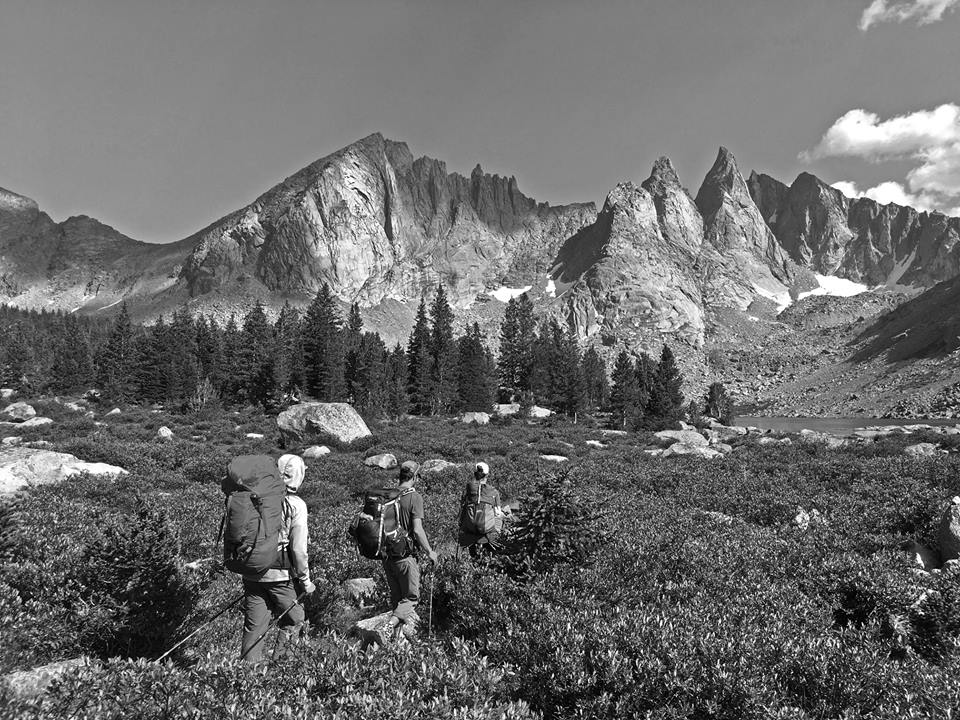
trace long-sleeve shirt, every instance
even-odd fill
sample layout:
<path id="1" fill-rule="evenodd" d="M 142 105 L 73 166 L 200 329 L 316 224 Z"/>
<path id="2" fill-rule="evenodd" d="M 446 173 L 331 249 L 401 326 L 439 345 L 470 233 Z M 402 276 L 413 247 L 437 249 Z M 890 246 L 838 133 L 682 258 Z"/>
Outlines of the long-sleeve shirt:
<path id="1" fill-rule="evenodd" d="M 259 575 L 244 575 L 243 580 L 258 582 L 276 582 L 285 581 L 293 578 L 305 581 L 310 580 L 307 547 L 308 542 L 307 507 L 302 498 L 293 494 L 289 494 L 284 498 L 283 517 L 279 533 L 279 552 L 288 558 L 291 566 L 289 570 L 285 568 L 272 568 Z"/>

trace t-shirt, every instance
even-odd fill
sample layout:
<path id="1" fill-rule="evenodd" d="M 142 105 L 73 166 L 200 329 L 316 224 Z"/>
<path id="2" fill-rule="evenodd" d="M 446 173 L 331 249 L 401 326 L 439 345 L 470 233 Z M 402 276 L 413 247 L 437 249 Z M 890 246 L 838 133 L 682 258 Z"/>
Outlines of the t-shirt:
<path id="1" fill-rule="evenodd" d="M 418 491 L 414 490 L 400 496 L 398 503 L 400 525 L 406 529 L 413 541 L 413 520 L 417 518 L 423 520 L 424 516 L 424 505 L 422 496 Z"/>

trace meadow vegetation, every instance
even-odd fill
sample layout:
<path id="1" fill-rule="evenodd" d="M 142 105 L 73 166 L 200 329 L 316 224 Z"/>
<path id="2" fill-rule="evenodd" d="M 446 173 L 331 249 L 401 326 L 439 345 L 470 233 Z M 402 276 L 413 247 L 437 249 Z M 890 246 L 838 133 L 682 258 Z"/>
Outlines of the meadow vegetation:
<path id="1" fill-rule="evenodd" d="M 35 404 L 58 423 L 25 431 L 24 438 L 49 440 L 55 449 L 128 468 L 130 475 L 113 480 L 84 477 L 30 491 L 0 508 L 0 673 L 85 654 L 96 660 L 88 667 L 69 673 L 44 696 L 31 700 L 2 695 L 0 705 L 19 718 L 122 718 L 137 717 L 530 718 L 947 718 L 960 706 L 960 574 L 920 572 L 899 545 L 910 538 L 935 546 L 937 521 L 947 498 L 960 492 L 957 457 L 906 458 L 895 436 L 867 446 L 831 450 L 812 442 L 764 447 L 746 437 L 722 459 L 650 458 L 640 451 L 647 434 L 604 435 L 589 422 L 500 420 L 481 427 L 433 417 L 377 424 L 374 439 L 310 462 L 302 493 L 310 512 L 310 558 L 318 591 L 306 601 L 310 643 L 256 671 L 237 662 L 241 616 L 237 608 L 212 623 L 162 664 L 150 662 L 239 594 L 239 580 L 210 563 L 222 507 L 219 481 L 228 458 L 246 452 L 277 453 L 275 418 L 255 411 L 183 415 L 136 409 L 105 418 L 106 425 Z M 380 606 L 388 597 L 379 566 L 358 556 L 345 531 L 362 487 L 389 481 L 394 473 L 362 465 L 363 457 L 381 451 L 421 461 L 437 457 L 465 465 L 422 478 L 427 532 L 443 558 L 424 580 L 432 592 L 432 623 L 413 648 L 389 647 L 368 653 L 346 642 L 351 613 L 338 587 L 348 577 L 376 577 Z M 509 557 L 475 563 L 455 553 L 457 501 L 472 461 L 490 462 L 493 482 L 521 508 Z M 791 523 L 799 507 L 820 516 L 805 529 Z M 175 439 L 163 443 L 154 437 L 161 424 L 174 429 Z M 561 465 L 541 462 L 540 454 L 563 454 L 570 461 Z"/>

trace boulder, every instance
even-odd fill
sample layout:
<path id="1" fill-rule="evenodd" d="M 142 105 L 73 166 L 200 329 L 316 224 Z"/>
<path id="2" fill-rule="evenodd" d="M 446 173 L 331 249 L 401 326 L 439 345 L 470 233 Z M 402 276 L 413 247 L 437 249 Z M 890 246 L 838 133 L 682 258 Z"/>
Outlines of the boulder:
<path id="1" fill-rule="evenodd" d="M 378 454 L 365 458 L 363 462 L 366 466 L 377 467 L 384 469 L 394 469 L 398 467 L 397 458 L 392 454 Z"/>
<path id="2" fill-rule="evenodd" d="M 517 403 L 511 403 L 507 404 L 499 404 L 494 406 L 494 414 L 501 416 L 509 416 L 518 414 L 520 410 L 520 405 Z"/>
<path id="3" fill-rule="evenodd" d="M 684 430 L 665 430 L 653 434 L 662 445 L 669 445 L 672 443 L 682 443 L 689 446 L 705 447 L 709 444 L 708 439 L 696 431 Z"/>
<path id="4" fill-rule="evenodd" d="M 345 580 L 341 585 L 345 597 L 347 601 L 359 607 L 364 607 L 376 594 L 377 584 L 375 579 L 367 577 L 368 578 L 354 578 Z"/>
<path id="5" fill-rule="evenodd" d="M 360 640 L 363 649 L 394 645 L 398 646 L 409 645 L 416 632 L 416 627 L 420 619 L 414 614 L 404 623 L 394 628 L 390 628 L 389 623 L 393 613 L 388 611 L 356 622 L 349 631 L 349 636 Z"/>
<path id="6" fill-rule="evenodd" d="M 778 445 L 789 446 L 793 444 L 792 440 L 788 438 L 761 437 L 758 441 L 758 444 L 765 446 Z"/>
<path id="7" fill-rule="evenodd" d="M 15 492 L 22 488 L 58 482 L 82 472 L 97 476 L 113 476 L 128 473 L 125 469 L 103 463 L 90 463 L 82 461 L 70 454 L 19 446 L 4 446 L 0 451 L 0 494 Z"/>
<path id="8" fill-rule="evenodd" d="M 542 460 L 548 462 L 554 462 L 559 463 L 568 461 L 567 457 L 560 455 L 546 454 L 542 454 L 538 456 Z"/>
<path id="9" fill-rule="evenodd" d="M 586 440 L 585 443 L 587 445 L 599 449 L 607 448 L 607 444 L 597 440 Z"/>
<path id="10" fill-rule="evenodd" d="M 456 469 L 460 466 L 456 464 L 443 459 L 428 459 L 421 464 L 420 470 L 421 474 L 430 474 L 443 472 L 449 469 Z"/>
<path id="11" fill-rule="evenodd" d="M 903 549 L 911 556 L 914 564 L 924 570 L 929 571 L 940 567 L 940 560 L 936 553 L 926 546 L 911 539 L 903 545 Z"/>
<path id="12" fill-rule="evenodd" d="M 623 430 L 609 429 L 602 429 L 599 431 L 602 435 L 609 436 L 621 437 L 629 435 L 628 431 Z"/>
<path id="13" fill-rule="evenodd" d="M 954 496 L 942 515 L 939 530 L 939 543 L 941 559 L 945 562 L 960 558 L 960 496 Z"/>
<path id="14" fill-rule="evenodd" d="M 40 449 L 44 449 L 52 447 L 53 444 L 51 442 L 43 440 L 33 440 L 26 443 L 25 444 L 30 447 Z"/>
<path id="15" fill-rule="evenodd" d="M 48 425 L 54 422 L 51 418 L 38 416 L 37 417 L 33 417 L 21 423 L 20 426 L 25 428 L 30 427 L 34 427 Z"/>
<path id="16" fill-rule="evenodd" d="M 264 435 L 260 433 L 246 433 L 244 438 L 251 439 L 263 439 Z"/>
<path id="17" fill-rule="evenodd" d="M 36 416 L 36 410 L 30 405 L 24 402 L 17 402 L 9 405 L 0 412 L 2 416 L 13 422 L 22 422 L 27 420 Z"/>
<path id="18" fill-rule="evenodd" d="M 113 409 L 106 413 L 107 416 L 113 416 L 122 414 L 120 409 L 115 407 Z"/>
<path id="19" fill-rule="evenodd" d="M 464 412 L 459 418 L 460 423 L 484 425 L 488 424 L 490 420 L 490 414 L 483 412 Z"/>
<path id="20" fill-rule="evenodd" d="M 303 451 L 302 456 L 305 459 L 317 459 L 329 454 L 330 454 L 331 450 L 325 446 L 314 445 L 307 448 Z"/>
<path id="21" fill-rule="evenodd" d="M 11 388 L 0 388 L 0 399 L 4 399 L 4 400 L 12 398 L 15 394 L 15 390 Z"/>
<path id="22" fill-rule="evenodd" d="M 727 426 L 717 423 L 712 423 L 709 429 L 717 434 L 718 440 L 722 442 L 729 442 L 743 436 L 748 434 L 747 428 L 738 426 Z"/>
<path id="23" fill-rule="evenodd" d="M 922 442 L 905 447 L 903 451 L 904 455 L 916 457 L 937 457 L 940 453 L 940 449 L 937 444 L 926 442 Z"/>
<path id="24" fill-rule="evenodd" d="M 733 451 L 733 447 L 725 443 L 719 442 L 712 445 L 711 446 L 713 449 L 724 454 L 727 454 Z"/>
<path id="25" fill-rule="evenodd" d="M 83 412 L 87 409 L 85 407 L 75 402 L 66 402 L 62 404 L 66 408 L 74 412 Z"/>
<path id="26" fill-rule="evenodd" d="M 534 405 L 530 408 L 529 413 L 529 417 L 534 418 L 540 419 L 550 417 L 554 412 L 549 409 Z"/>
<path id="27" fill-rule="evenodd" d="M 170 440 L 174 438 L 174 433 L 169 428 L 165 426 L 161 426 L 156 433 L 156 437 L 161 440 L 166 441 Z"/>
<path id="28" fill-rule="evenodd" d="M 8 437 L 4 437 L 0 442 L 4 446 L 11 446 L 18 445 L 22 442 L 22 438 L 19 436 L 10 436 Z"/>
<path id="29" fill-rule="evenodd" d="M 663 453 L 662 457 L 671 457 L 681 455 L 693 456 L 705 459 L 713 459 L 718 457 L 722 457 L 723 453 L 705 445 L 692 445 L 678 441 L 666 449 Z"/>
<path id="30" fill-rule="evenodd" d="M 0 682 L 11 695 L 20 699 L 36 698 L 44 693 L 52 682 L 68 671 L 90 665 L 90 659 L 83 657 L 63 660 L 26 670 L 11 672 L 1 678 Z"/>
<path id="31" fill-rule="evenodd" d="M 286 446 L 302 444 L 309 438 L 313 436 L 330 437 L 341 443 L 349 443 L 372 435 L 363 419 L 349 403 L 332 403 L 308 402 L 292 406 L 277 416 L 277 425 Z"/>

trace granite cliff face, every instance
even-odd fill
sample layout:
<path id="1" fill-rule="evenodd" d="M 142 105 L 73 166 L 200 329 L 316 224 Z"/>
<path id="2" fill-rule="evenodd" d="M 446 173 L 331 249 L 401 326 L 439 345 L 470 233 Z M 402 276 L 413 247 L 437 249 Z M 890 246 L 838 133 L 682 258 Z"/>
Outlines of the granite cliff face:
<path id="1" fill-rule="evenodd" d="M 188 239 L 195 247 L 184 264 L 181 279 L 193 297 L 210 293 L 229 295 L 237 285 L 254 281 L 271 293 L 311 296 L 326 282 L 344 300 L 370 306 L 392 297 L 416 298 L 442 280 L 456 303 L 464 304 L 489 287 L 530 284 L 535 276 L 545 272 L 562 242 L 591 220 L 596 211 L 592 203 L 554 207 L 535 201 L 520 193 L 515 179 L 484 174 L 478 165 L 469 178 L 447 171 L 443 162 L 424 157 L 415 159 L 405 144 L 392 142 L 377 133 L 308 166 L 245 207 Z"/>
<path id="2" fill-rule="evenodd" d="M 30 199 L 0 188 L 0 301 L 27 307 L 70 310 L 80 306 L 96 309 L 128 296 L 150 296 L 174 284 L 180 270 L 179 264 L 186 252 L 183 244 L 152 245 L 135 241 L 112 228 L 86 216 L 73 217 L 57 224 Z"/>
<path id="3" fill-rule="evenodd" d="M 835 275 L 871 286 L 900 284 L 926 287 L 960 274 L 960 218 L 949 218 L 939 213 L 928 213 L 892 204 L 882 205 L 868 198 L 850 199 L 809 173 L 801 173 L 789 188 L 768 176 L 753 173 L 749 182 L 751 195 L 780 244 L 794 261 L 823 275 Z"/>
<path id="4" fill-rule="evenodd" d="M 760 297 L 777 298 L 786 305 L 795 291 L 811 286 L 809 273 L 795 265 L 781 249 L 753 200 L 731 154 L 723 148 L 694 201 L 683 187 L 670 161 L 663 157 L 656 162 L 650 177 L 640 187 L 624 182 L 612 190 L 595 222 L 570 239 L 560 251 L 554 276 L 565 292 L 572 324 L 583 337 L 599 333 L 607 345 L 619 338 L 630 344 L 646 341 L 651 346 L 670 336 L 698 348 L 704 344 L 707 312 L 712 308 L 729 307 L 744 310 Z"/>

